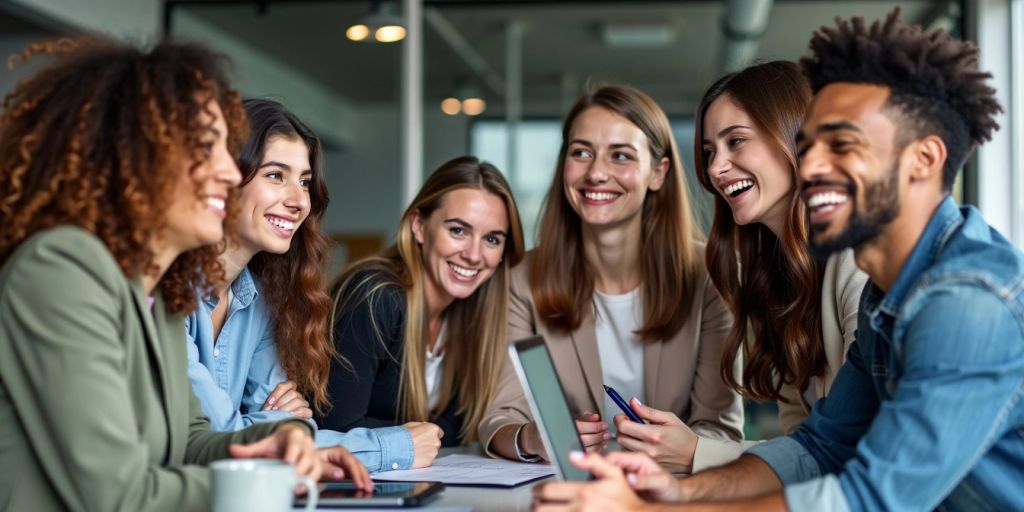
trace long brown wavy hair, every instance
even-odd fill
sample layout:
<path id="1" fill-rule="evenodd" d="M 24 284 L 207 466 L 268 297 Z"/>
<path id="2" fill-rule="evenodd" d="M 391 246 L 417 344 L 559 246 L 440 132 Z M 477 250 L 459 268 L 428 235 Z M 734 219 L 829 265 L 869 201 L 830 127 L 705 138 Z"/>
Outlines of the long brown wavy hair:
<path id="1" fill-rule="evenodd" d="M 235 155 L 248 130 L 238 94 L 230 88 L 224 72 L 225 58 L 200 46 L 163 42 L 147 51 L 122 43 L 92 38 L 32 44 L 19 56 L 23 62 L 38 54 L 49 54 L 54 60 L 36 74 L 20 83 L 4 98 L 0 132 L 0 265 L 29 235 L 62 224 L 76 225 L 100 238 L 127 277 L 159 274 L 150 245 L 165 226 L 164 212 L 172 199 L 175 183 L 182 179 L 181 154 L 191 162 L 190 175 L 209 157 L 199 137 L 208 130 L 199 117 L 215 101 L 221 106 L 228 129 L 228 149 Z M 195 308 L 195 288 L 212 291 L 212 282 L 224 278 L 216 246 L 207 246 L 180 254 L 158 283 L 170 312 L 184 314 Z"/>
<path id="2" fill-rule="evenodd" d="M 510 268 L 521 262 L 525 251 L 519 213 L 508 183 L 496 168 L 471 156 L 463 156 L 445 163 L 431 174 L 402 216 L 395 244 L 375 256 L 355 263 L 340 276 L 332 288 L 335 304 L 334 321 L 353 310 L 361 302 L 375 299 L 385 286 L 398 286 L 405 290 L 406 308 L 400 391 L 396 414 L 403 421 L 427 421 L 445 410 L 452 399 L 458 397 L 460 402 L 457 412 L 465 417 L 459 436 L 464 443 L 476 440 L 477 428 L 495 391 L 507 350 L 506 318 Z M 500 197 L 505 204 L 509 225 L 502 259 L 493 275 L 468 298 L 455 300 L 445 311 L 446 325 L 443 344 L 447 352 L 443 362 L 440 402 L 434 411 L 428 411 L 428 393 L 425 380 L 425 352 L 429 329 L 426 316 L 425 275 L 422 251 L 413 234 L 412 225 L 416 214 L 425 219 L 439 207 L 450 192 L 467 188 L 485 191 Z M 361 295 L 356 290 L 368 290 Z M 384 343 L 379 331 L 378 340 Z"/>
<path id="3" fill-rule="evenodd" d="M 710 276 L 734 315 L 735 321 L 722 354 L 721 375 L 726 384 L 757 400 L 784 400 L 779 390 L 786 383 L 805 391 L 812 376 L 822 375 L 827 363 L 822 343 L 821 320 L 821 295 L 824 265 L 810 255 L 805 207 L 795 184 L 787 197 L 788 206 L 782 236 L 778 237 L 762 223 L 736 225 L 730 207 L 709 179 L 707 155 L 703 152 L 703 122 L 708 109 L 714 101 L 726 95 L 749 115 L 758 131 L 789 164 L 796 184 L 796 158 L 795 139 L 812 96 L 806 80 L 795 62 L 773 61 L 752 66 L 722 77 L 707 89 L 695 113 L 695 163 L 700 183 L 715 197 L 715 213 L 706 253 L 706 261 Z M 746 362 L 740 384 L 733 372 L 733 363 L 741 349 Z"/>
<path id="4" fill-rule="evenodd" d="M 237 163 L 243 177 L 241 188 L 253 180 L 263 160 L 267 145 L 272 138 L 279 137 L 303 142 L 308 150 L 312 175 L 309 187 L 310 211 L 293 238 L 289 250 L 283 254 L 260 252 L 249 261 L 248 268 L 257 278 L 271 317 L 279 361 L 289 378 L 295 382 L 300 393 L 309 398 L 319 415 L 330 407 L 327 386 L 331 360 L 336 354 L 327 332 L 331 301 L 326 291 L 324 264 L 329 252 L 329 242 L 319 227 L 329 202 L 328 190 L 324 174 L 322 149 L 318 136 L 280 103 L 263 99 L 248 99 L 242 103 L 249 120 L 251 136 L 241 150 Z"/>
<path id="5" fill-rule="evenodd" d="M 649 190 L 642 206 L 641 291 L 645 317 L 636 334 L 645 341 L 669 340 L 685 323 L 692 302 L 694 296 L 688 291 L 697 289 L 698 252 L 693 241 L 703 235 L 693 220 L 678 150 L 668 119 L 660 107 L 645 93 L 626 86 L 604 86 L 581 96 L 567 115 L 562 128 L 563 139 L 554 176 L 544 204 L 537 246 L 529 264 L 528 280 L 540 319 L 551 329 L 570 332 L 576 330 L 593 307 L 594 275 L 583 255 L 581 221 L 565 196 L 563 184 L 564 164 L 574 122 L 581 113 L 590 108 L 603 108 L 626 118 L 646 135 L 653 163 L 668 157 L 670 164 L 663 187 L 657 191 Z"/>

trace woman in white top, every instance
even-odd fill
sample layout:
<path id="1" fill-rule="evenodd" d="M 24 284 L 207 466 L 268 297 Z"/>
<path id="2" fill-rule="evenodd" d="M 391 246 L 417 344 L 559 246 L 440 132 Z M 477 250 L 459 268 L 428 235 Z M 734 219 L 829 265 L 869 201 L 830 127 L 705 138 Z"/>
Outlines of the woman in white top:
<path id="1" fill-rule="evenodd" d="M 683 170 L 667 116 L 649 96 L 630 87 L 606 86 L 581 96 L 564 120 L 562 148 L 543 212 L 537 248 L 513 271 L 508 313 L 509 339 L 542 334 L 552 357 L 583 442 L 590 449 L 600 448 L 612 436 L 610 419 L 620 410 L 606 396 L 603 384 L 616 388 L 621 395 L 637 397 L 684 419 L 700 435 L 725 441 L 742 439 L 742 410 L 739 395 L 724 384 L 719 376 L 724 344 L 733 322 L 704 265 L 704 246 L 690 212 Z M 480 425 L 480 442 L 490 453 L 524 461 L 547 456 L 516 377 L 508 363 L 490 410 Z"/>
<path id="2" fill-rule="evenodd" d="M 809 414 L 809 406 L 827 393 L 854 337 L 859 299 L 867 277 L 856 268 L 850 250 L 820 262 L 809 253 L 805 207 L 795 183 L 796 154 L 795 138 L 812 94 L 797 65 L 791 62 L 777 61 L 759 64 L 721 78 L 707 90 L 696 111 L 695 160 L 700 184 L 715 195 L 715 214 L 705 259 L 711 276 L 736 319 L 723 351 L 722 380 L 753 400 L 778 400 L 783 431 L 790 434 Z M 623 414 L 615 419 L 620 426 L 619 441 L 624 448 L 645 452 L 664 465 L 692 465 L 695 471 L 736 459 L 749 443 L 724 442 L 697 435 L 672 414 L 631 403 L 636 412 L 650 422 L 647 426 L 629 422 Z M 731 363 L 741 354 L 746 364 L 738 379 Z"/>

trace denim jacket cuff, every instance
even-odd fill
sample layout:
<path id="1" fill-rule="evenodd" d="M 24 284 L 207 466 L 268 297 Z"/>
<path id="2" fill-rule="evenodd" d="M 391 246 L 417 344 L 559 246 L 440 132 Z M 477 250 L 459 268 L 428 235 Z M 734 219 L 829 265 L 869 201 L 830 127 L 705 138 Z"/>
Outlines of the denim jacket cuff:
<path id="1" fill-rule="evenodd" d="M 760 444 L 749 449 L 745 453 L 758 457 L 770 466 L 784 485 L 808 481 L 821 476 L 821 471 L 817 462 L 809 452 L 797 441 L 790 437 L 782 437 Z"/>

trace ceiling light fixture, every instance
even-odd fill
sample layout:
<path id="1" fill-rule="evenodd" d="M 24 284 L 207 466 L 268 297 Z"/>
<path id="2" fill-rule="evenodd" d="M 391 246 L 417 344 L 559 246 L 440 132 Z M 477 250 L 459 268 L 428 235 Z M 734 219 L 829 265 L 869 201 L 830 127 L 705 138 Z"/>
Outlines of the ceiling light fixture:
<path id="1" fill-rule="evenodd" d="M 441 105 L 441 111 L 450 116 L 458 115 L 461 111 L 462 107 L 462 102 L 457 98 L 453 97 L 449 97 L 442 100 Z"/>
<path id="2" fill-rule="evenodd" d="M 670 46 L 676 39 L 676 28 L 666 22 L 656 22 L 654 23 L 635 23 L 631 24 L 619 23 L 607 23 L 599 26 L 600 38 L 605 47 L 619 49 L 652 48 L 660 48 Z"/>
<path id="3" fill-rule="evenodd" d="M 441 102 L 440 107 L 443 112 L 451 117 L 461 113 L 467 116 L 476 116 L 482 114 L 486 109 L 486 102 L 479 93 L 477 89 L 464 78 L 457 81 L 454 88 L 456 92 L 453 96 L 446 97 Z"/>
<path id="4" fill-rule="evenodd" d="M 375 42 L 388 43 L 400 41 L 406 37 L 406 31 L 403 18 L 395 13 L 395 2 L 385 1 L 372 2 L 371 12 L 356 23 L 348 27 L 345 33 L 347 39 L 358 42 Z"/>

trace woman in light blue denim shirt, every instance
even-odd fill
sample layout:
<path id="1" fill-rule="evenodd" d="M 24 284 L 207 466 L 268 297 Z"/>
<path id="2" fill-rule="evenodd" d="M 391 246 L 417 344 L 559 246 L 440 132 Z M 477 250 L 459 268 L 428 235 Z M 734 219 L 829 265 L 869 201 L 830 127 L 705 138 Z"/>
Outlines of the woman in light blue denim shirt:
<path id="1" fill-rule="evenodd" d="M 319 225 L 329 199 L 322 168 L 322 154 L 318 137 L 280 104 L 269 100 L 248 100 L 244 102 L 252 133 L 238 160 L 244 178 L 233 208 L 236 231 L 229 234 L 222 259 L 228 287 L 200 292 L 199 308 L 186 319 L 190 382 L 214 430 L 235 431 L 257 422 L 297 417 L 311 421 L 312 409 L 322 411 L 331 406 L 327 394 L 327 376 L 335 353 L 326 330 L 331 302 L 325 291 L 322 266 L 328 250 L 327 238 L 320 232 Z M 400 426 L 376 429 L 354 429 L 346 433 L 320 429 L 316 440 L 320 447 L 340 445 L 350 450 L 372 471 L 410 468 L 413 460 L 413 441 L 408 429 Z"/>

